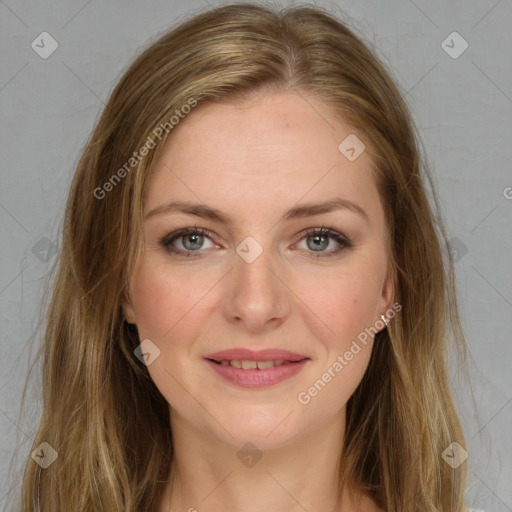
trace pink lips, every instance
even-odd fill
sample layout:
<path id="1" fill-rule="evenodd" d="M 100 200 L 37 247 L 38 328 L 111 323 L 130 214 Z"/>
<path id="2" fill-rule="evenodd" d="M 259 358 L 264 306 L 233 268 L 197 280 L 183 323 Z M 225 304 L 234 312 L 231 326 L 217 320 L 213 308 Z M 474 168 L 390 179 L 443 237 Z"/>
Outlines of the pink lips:
<path id="1" fill-rule="evenodd" d="M 253 351 L 245 349 L 231 349 L 210 354 L 204 357 L 212 369 L 225 379 L 234 384 L 242 387 L 254 389 L 270 386 L 283 381 L 299 373 L 310 358 L 306 356 L 288 351 L 275 349 L 270 349 L 258 351 Z M 217 362 L 225 360 L 267 361 L 276 360 L 283 360 L 284 364 L 268 369 L 248 369 L 236 368 L 232 366 L 223 366 Z"/>

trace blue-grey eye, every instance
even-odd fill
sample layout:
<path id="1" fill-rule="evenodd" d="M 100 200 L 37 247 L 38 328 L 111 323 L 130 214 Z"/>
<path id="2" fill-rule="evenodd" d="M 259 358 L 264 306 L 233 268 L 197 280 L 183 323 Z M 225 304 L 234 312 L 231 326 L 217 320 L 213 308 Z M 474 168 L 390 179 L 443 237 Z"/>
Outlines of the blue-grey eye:
<path id="1" fill-rule="evenodd" d="M 206 236 L 207 231 L 201 228 L 187 228 L 172 233 L 164 238 L 162 241 L 162 245 L 171 253 L 179 253 L 187 255 L 208 247 L 204 247 L 205 240 L 209 240 L 209 236 Z M 177 240 L 181 240 L 181 246 L 183 247 L 176 246 Z M 216 244 L 211 243 L 210 247 L 212 247 Z"/>
<path id="2" fill-rule="evenodd" d="M 313 236 L 309 236 L 305 239 L 308 241 L 313 239 L 313 243 L 311 244 L 307 243 L 308 247 L 315 251 L 320 251 L 326 249 L 329 245 L 329 240 L 331 237 L 324 235 L 311 235 Z"/>
<path id="3" fill-rule="evenodd" d="M 182 243 L 184 247 L 188 250 L 194 250 L 201 249 L 201 247 L 204 242 L 204 236 L 201 234 L 188 234 L 182 236 Z M 190 241 L 191 241 L 190 245 L 185 242 Z"/>

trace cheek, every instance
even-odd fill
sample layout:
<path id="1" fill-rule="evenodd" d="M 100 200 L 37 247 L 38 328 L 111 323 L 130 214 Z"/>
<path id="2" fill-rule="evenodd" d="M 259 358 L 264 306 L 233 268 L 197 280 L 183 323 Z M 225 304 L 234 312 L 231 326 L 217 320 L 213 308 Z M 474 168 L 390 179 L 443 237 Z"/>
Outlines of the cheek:
<path id="1" fill-rule="evenodd" d="M 380 290 L 380 280 L 372 278 L 370 269 L 362 269 L 338 272 L 329 279 L 310 280 L 301 292 L 301 297 L 308 296 L 303 311 L 310 319 L 309 328 L 323 346 L 323 355 L 320 355 L 320 363 L 311 377 L 305 382 L 298 399 L 301 404 L 308 403 L 315 404 L 310 408 L 301 409 L 315 421 L 325 419 L 334 411 L 338 411 L 344 407 L 363 378 L 370 360 L 373 346 L 372 331 L 364 330 L 373 326 L 375 321 L 375 310 Z M 307 290 L 314 291 L 305 296 Z"/>
<path id="2" fill-rule="evenodd" d="M 193 276 L 171 270 L 166 264 L 159 264 L 146 260 L 141 263 L 132 284 L 132 295 L 138 329 L 140 337 L 145 337 L 161 341 L 166 335 L 171 335 L 169 331 L 178 329 L 180 319 L 184 318 L 198 300 L 201 290 L 198 290 Z"/>
<path id="3" fill-rule="evenodd" d="M 185 407 L 194 408 L 194 400 L 184 397 L 183 390 L 179 383 L 183 376 L 187 374 L 193 339 L 198 335 L 201 323 L 196 317 L 200 313 L 199 302 L 201 298 L 211 286 L 189 272 L 173 269 L 168 265 L 148 257 L 142 260 L 132 282 L 132 303 L 135 311 L 139 340 L 149 339 L 159 347 L 160 355 L 148 368 L 151 378 L 169 404 L 175 406 L 181 404 Z"/>
<path id="4" fill-rule="evenodd" d="M 330 345 L 335 345 L 339 350 L 343 350 L 363 330 L 373 325 L 376 320 L 375 313 L 380 292 L 380 280 L 374 270 L 364 266 L 347 270 L 340 270 L 322 278 L 318 275 L 302 280 L 302 285 L 298 294 L 303 301 L 309 311 L 313 313 L 320 321 L 322 332 L 326 335 L 317 337 L 324 340 Z"/>

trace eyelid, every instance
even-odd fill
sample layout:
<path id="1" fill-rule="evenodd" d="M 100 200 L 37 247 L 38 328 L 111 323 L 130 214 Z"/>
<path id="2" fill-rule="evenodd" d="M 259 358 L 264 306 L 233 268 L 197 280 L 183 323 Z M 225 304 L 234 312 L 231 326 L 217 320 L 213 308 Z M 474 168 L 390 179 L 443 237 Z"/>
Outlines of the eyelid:
<path id="1" fill-rule="evenodd" d="M 328 235 L 332 238 L 336 239 L 337 238 L 341 239 L 341 241 L 347 245 L 352 245 L 350 239 L 342 233 L 338 231 L 331 227 L 323 226 L 321 227 L 307 228 L 298 234 L 299 241 L 307 236 L 311 236 L 317 234 L 324 235 Z"/>
<path id="2" fill-rule="evenodd" d="M 196 233 L 207 236 L 210 238 L 213 233 L 205 228 L 201 228 L 196 226 L 190 227 L 179 229 L 170 233 L 164 237 L 160 242 L 165 245 L 169 245 L 172 241 L 188 234 L 194 234 Z"/>

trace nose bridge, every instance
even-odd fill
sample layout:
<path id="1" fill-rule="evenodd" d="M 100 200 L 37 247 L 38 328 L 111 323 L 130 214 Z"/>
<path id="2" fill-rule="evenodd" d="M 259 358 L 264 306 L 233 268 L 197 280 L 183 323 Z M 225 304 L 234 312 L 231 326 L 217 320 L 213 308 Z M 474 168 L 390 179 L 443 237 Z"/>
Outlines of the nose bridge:
<path id="1" fill-rule="evenodd" d="M 270 320 L 281 319 L 288 313 L 288 303 L 286 289 L 280 279 L 276 256 L 272 250 L 269 237 L 265 237 L 266 245 L 260 244 L 253 236 L 247 236 L 236 248 L 236 254 L 234 258 L 234 265 L 230 280 L 230 289 L 226 299 L 225 309 L 227 316 L 244 321 L 250 329 L 262 330 Z"/>

